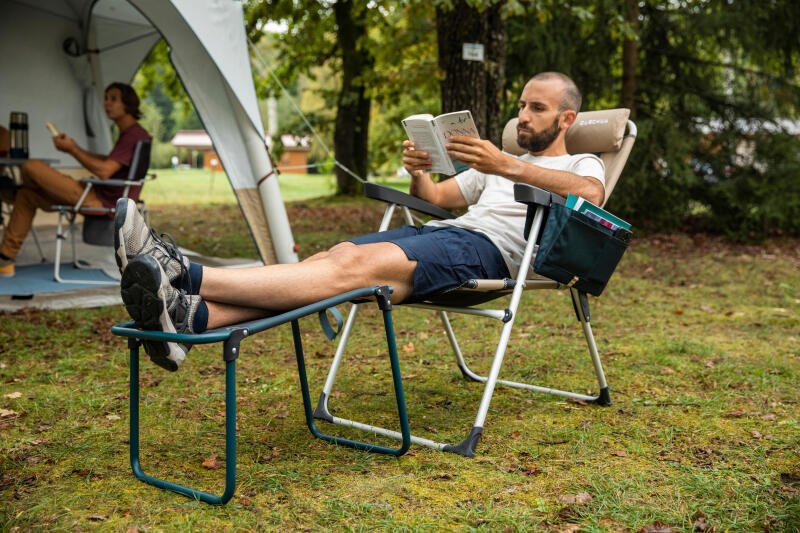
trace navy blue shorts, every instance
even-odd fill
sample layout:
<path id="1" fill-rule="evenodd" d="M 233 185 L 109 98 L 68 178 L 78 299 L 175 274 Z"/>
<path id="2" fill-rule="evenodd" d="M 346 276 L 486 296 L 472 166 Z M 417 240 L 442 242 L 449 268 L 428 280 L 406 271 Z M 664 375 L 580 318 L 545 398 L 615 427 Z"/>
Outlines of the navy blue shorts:
<path id="1" fill-rule="evenodd" d="M 481 233 L 461 228 L 445 226 L 409 226 L 365 235 L 348 240 L 358 245 L 382 242 L 391 242 L 402 248 L 409 260 L 417 261 L 412 293 L 406 302 L 418 302 L 426 300 L 433 294 L 455 288 L 470 279 L 500 279 L 509 277 L 509 272 L 500 252 L 490 239 Z"/>

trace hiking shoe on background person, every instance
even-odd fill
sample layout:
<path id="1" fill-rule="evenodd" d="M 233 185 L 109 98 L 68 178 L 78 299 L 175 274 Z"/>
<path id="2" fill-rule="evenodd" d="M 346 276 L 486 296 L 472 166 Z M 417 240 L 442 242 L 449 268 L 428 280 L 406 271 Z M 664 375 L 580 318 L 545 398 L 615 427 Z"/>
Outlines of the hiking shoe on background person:
<path id="1" fill-rule="evenodd" d="M 187 295 L 185 291 L 173 287 L 159 262 L 150 255 L 139 255 L 128 262 L 121 279 L 121 296 L 128 312 L 138 328 L 174 333 L 194 334 L 192 326 L 195 313 L 202 300 L 198 295 Z M 145 350 L 153 362 L 169 371 L 176 371 L 183 362 L 191 345 L 182 343 L 147 340 L 142 340 Z"/>
<path id="2" fill-rule="evenodd" d="M 184 280 L 189 280 L 189 261 L 182 255 L 174 241 L 169 235 L 163 235 L 170 239 L 171 243 L 166 242 L 157 232 L 148 226 L 138 209 L 135 202 L 128 198 L 120 198 L 117 202 L 116 206 L 114 239 L 115 259 L 121 274 L 125 271 L 128 264 L 134 257 L 141 255 L 148 255 L 157 260 L 170 282 L 181 287 L 185 284 Z"/>
<path id="3" fill-rule="evenodd" d="M 0 277 L 7 278 L 13 277 L 15 274 L 15 264 L 13 259 L 6 259 L 0 258 Z"/>

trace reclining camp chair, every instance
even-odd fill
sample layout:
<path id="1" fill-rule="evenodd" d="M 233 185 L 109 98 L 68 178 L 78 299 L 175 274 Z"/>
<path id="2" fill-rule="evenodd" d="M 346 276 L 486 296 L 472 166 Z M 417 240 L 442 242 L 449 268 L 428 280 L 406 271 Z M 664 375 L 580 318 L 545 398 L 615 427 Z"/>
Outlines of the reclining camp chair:
<path id="1" fill-rule="evenodd" d="M 464 441 L 454 445 L 411 436 L 412 442 L 433 448 L 472 457 L 481 434 L 496 384 L 552 394 L 610 406 L 610 395 L 590 324 L 589 302 L 586 293 L 542 277 L 525 279 L 533 260 L 548 207 L 557 195 L 524 184 L 515 184 L 515 197 L 528 205 L 528 243 L 517 280 L 470 280 L 457 289 L 439 294 L 427 302 L 406 305 L 438 312 L 461 371 L 465 378 L 485 383 L 484 391 L 473 427 Z M 567 289 L 577 318 L 581 323 L 598 383 L 598 393 L 592 396 L 530 384 L 498 379 L 523 290 L 540 290 L 544 289 Z M 595 153 L 601 156 L 606 168 L 605 204 L 616 184 L 636 138 L 636 125 L 628 119 L 629 109 L 610 110 L 579 113 L 566 136 L 568 153 Z M 468 367 L 448 318 L 447 312 L 459 313 L 495 319 L 502 323 L 502 329 L 488 376 L 480 375 Z M 401 433 L 330 415 L 328 407 L 337 374 L 357 315 L 358 305 L 354 304 L 350 312 L 314 414 L 315 418 L 380 434 L 395 439 L 401 439 Z M 453 218 L 451 214 L 425 201 L 377 184 L 366 183 L 365 196 L 389 203 L 378 231 L 388 230 L 395 208 L 401 207 L 407 224 L 415 224 L 409 209 L 437 218 Z M 526 153 L 516 142 L 518 119 L 508 121 L 503 134 L 503 150 L 516 156 Z M 498 309 L 482 309 L 473 306 L 511 294 L 508 306 Z"/>
<path id="2" fill-rule="evenodd" d="M 463 443 L 451 445 L 412 436 L 409 426 L 392 318 L 391 288 L 386 286 L 364 287 L 267 318 L 193 334 L 164 333 L 137 329 L 132 321 L 112 326 L 112 333 L 128 338 L 130 369 L 130 463 L 135 476 L 146 483 L 212 504 L 223 504 L 230 500 L 236 488 L 236 364 L 242 340 L 258 333 L 287 323 L 291 324 L 306 422 L 313 435 L 329 442 L 367 451 L 400 456 L 406 452 L 412 442 L 438 449 L 472 457 L 481 434 L 491 398 L 496 383 L 607 404 L 611 402 L 589 323 L 589 309 L 586 294 L 568 287 L 576 314 L 583 327 L 598 380 L 599 390 L 596 397 L 497 379 L 523 289 L 568 289 L 559 283 L 545 279 L 525 280 L 545 212 L 556 196 L 535 187 L 517 184 L 514 189 L 517 199 L 529 205 L 530 235 L 517 280 L 477 280 L 466 285 L 463 290 L 447 293 L 445 302 L 436 301 L 408 305 L 442 312 L 442 320 L 462 371 L 468 378 L 486 382 L 475 425 Z M 225 488 L 221 497 L 144 474 L 139 458 L 139 352 L 143 340 L 205 344 L 220 343 L 225 364 Z M 382 314 L 400 428 L 398 432 L 331 416 L 328 406 L 336 376 L 360 305 L 375 302 Z M 628 109 L 604 112 L 581 113 L 568 134 L 568 150 L 601 153 L 606 165 L 606 199 L 612 191 L 635 139 L 636 126 L 628 120 Z M 493 318 L 503 323 L 500 339 L 488 378 L 478 375 L 466 366 L 445 313 L 454 312 Z M 309 392 L 299 319 L 317 313 L 324 333 L 332 340 L 341 331 L 342 336 L 323 390 L 315 410 Z M 370 197 L 389 202 L 380 230 L 387 228 L 396 205 L 401 207 L 409 223 L 413 222 L 409 208 L 431 216 L 452 217 L 450 213 L 412 196 L 374 184 L 367 184 L 366 193 Z M 401 445 L 396 448 L 325 434 L 316 427 L 315 418 L 384 435 L 401 441 Z M 472 306 L 511 293 L 507 307 L 498 310 L 480 309 Z M 335 306 L 349 302 L 353 304 L 345 328 Z M 515 121 L 506 127 L 506 150 L 515 151 L 507 142 L 516 138 Z M 467 299 L 464 303 L 455 301 L 456 292 L 466 293 Z M 329 313 L 337 320 L 336 332 L 330 325 Z M 627 123 L 628 133 L 623 135 Z"/>
<path id="3" fill-rule="evenodd" d="M 56 282 L 107 285 L 117 285 L 118 281 L 80 280 L 63 279 L 60 274 L 63 243 L 67 238 L 71 238 L 73 263 L 76 268 L 83 269 L 92 268 L 86 262 L 78 258 L 77 252 L 75 224 L 79 214 L 83 216 L 82 239 L 87 244 L 112 247 L 115 239 L 113 235 L 115 208 L 95 207 L 87 207 L 82 205 L 92 187 L 99 188 L 111 186 L 124 186 L 123 197 L 128 197 L 132 188 L 142 188 L 145 182 L 156 178 L 154 174 L 147 175 L 150 161 L 151 141 L 139 140 L 135 147 L 128 174 L 126 180 L 86 178 L 79 180 L 85 185 L 85 189 L 75 205 L 55 205 L 51 208 L 59 213 L 56 240 L 56 249 L 54 263 L 54 278 Z M 140 200 L 136 203 L 144 216 L 148 216 L 144 202 Z M 64 225 L 65 220 L 67 225 L 65 230 Z"/>

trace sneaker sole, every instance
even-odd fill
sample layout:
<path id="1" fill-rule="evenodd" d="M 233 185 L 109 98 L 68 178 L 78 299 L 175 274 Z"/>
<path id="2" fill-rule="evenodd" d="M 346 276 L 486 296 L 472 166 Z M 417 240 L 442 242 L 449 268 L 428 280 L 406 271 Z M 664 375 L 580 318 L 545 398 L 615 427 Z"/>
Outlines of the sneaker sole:
<path id="1" fill-rule="evenodd" d="M 124 272 L 128 262 L 124 236 L 125 232 L 130 231 L 135 217 L 128 208 L 132 202 L 125 199 L 119 199 L 116 206 L 114 240 L 115 260 L 120 272 Z"/>
<path id="2" fill-rule="evenodd" d="M 121 282 L 121 294 L 127 310 L 134 321 L 136 326 L 142 329 L 175 333 L 174 325 L 169 317 L 166 306 L 165 289 L 163 285 L 163 278 L 160 267 L 156 260 L 148 256 L 141 256 L 136 260 L 130 262 L 124 271 Z M 144 340 L 143 344 L 152 361 L 158 365 L 170 371 L 176 371 L 179 365 L 176 361 L 169 357 L 172 353 L 168 342 L 160 341 Z"/>

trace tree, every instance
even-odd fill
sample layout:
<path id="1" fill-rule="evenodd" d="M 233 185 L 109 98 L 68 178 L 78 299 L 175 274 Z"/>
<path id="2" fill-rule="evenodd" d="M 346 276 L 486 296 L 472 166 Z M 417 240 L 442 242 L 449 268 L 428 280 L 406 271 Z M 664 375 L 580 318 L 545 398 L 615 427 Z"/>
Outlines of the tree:
<path id="1" fill-rule="evenodd" d="M 472 0 L 456 0 L 452 2 L 438 2 L 436 9 L 436 26 L 439 66 L 443 73 L 441 84 L 441 109 L 443 113 L 467 109 L 471 110 L 477 128 L 488 139 L 498 145 L 502 134 L 501 115 L 501 106 L 505 76 L 506 29 L 502 11 L 505 0 L 487 2 Z M 464 43 L 474 43 L 483 45 L 484 61 L 464 60 L 462 53 Z"/>
<path id="2" fill-rule="evenodd" d="M 254 42 L 264 35 L 264 25 L 269 21 L 286 23 L 287 31 L 276 36 L 280 54 L 280 62 L 277 70 L 287 80 L 294 80 L 299 74 L 312 75 L 312 68 L 324 64 L 332 64 L 331 72 L 336 72 L 336 91 L 327 91 L 328 100 L 336 110 L 334 137 L 334 153 L 337 160 L 351 172 L 336 166 L 337 188 L 339 193 L 354 194 L 359 191 L 359 184 L 349 172 L 365 178 L 368 170 L 368 143 L 371 100 L 369 90 L 371 79 L 371 69 L 374 62 L 373 46 L 368 30 L 383 25 L 382 4 L 363 0 L 339 0 L 332 3 L 310 2 L 295 2 L 291 0 L 270 0 L 262 2 L 249 2 L 246 12 L 248 33 Z"/>

